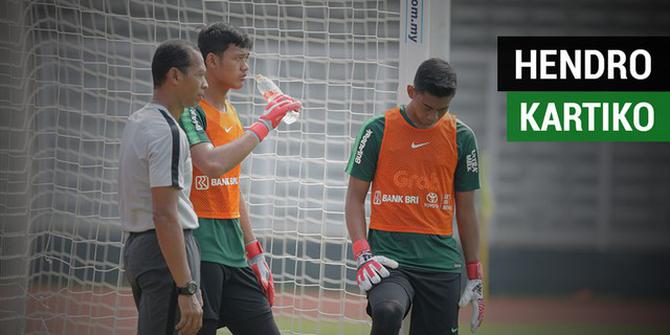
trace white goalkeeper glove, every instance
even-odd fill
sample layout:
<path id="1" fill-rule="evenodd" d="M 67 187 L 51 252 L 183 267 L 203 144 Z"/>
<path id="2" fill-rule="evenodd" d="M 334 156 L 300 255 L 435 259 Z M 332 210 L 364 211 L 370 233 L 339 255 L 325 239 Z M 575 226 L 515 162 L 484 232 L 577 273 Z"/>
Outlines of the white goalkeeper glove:
<path id="1" fill-rule="evenodd" d="M 472 303 L 472 308 L 471 329 L 472 333 L 475 333 L 483 321 L 485 313 L 485 303 L 483 297 L 482 267 L 480 261 L 468 263 L 466 267 L 467 269 L 468 280 L 464 291 L 459 303 L 460 308 L 466 307 L 468 303 Z"/>
<path id="2" fill-rule="evenodd" d="M 362 290 L 367 291 L 371 289 L 374 284 L 378 284 L 382 279 L 389 276 L 390 274 L 386 267 L 393 269 L 398 268 L 398 263 L 384 256 L 376 256 L 372 254 L 368 242 L 364 239 L 362 239 L 354 242 L 352 247 L 358 267 L 357 274 L 357 283 Z"/>

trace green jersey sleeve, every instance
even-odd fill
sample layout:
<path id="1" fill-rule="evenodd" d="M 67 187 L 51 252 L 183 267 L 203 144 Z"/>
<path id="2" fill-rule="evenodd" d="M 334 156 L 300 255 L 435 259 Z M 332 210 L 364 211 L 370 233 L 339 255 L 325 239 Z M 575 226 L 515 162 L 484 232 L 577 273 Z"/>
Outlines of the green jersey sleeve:
<path id="1" fill-rule="evenodd" d="M 186 134 L 190 145 L 191 146 L 201 143 L 211 143 L 211 141 L 208 137 L 205 131 L 206 127 L 206 118 L 204 112 L 199 105 L 196 108 L 185 108 L 179 119 L 179 123 Z"/>
<path id="2" fill-rule="evenodd" d="M 345 171 L 353 177 L 366 181 L 372 181 L 375 175 L 377 163 L 381 147 L 385 123 L 385 119 L 384 114 L 371 119 L 364 124 L 359 133 L 353 145 L 351 155 Z"/>
<path id="3" fill-rule="evenodd" d="M 454 180 L 455 191 L 460 192 L 465 192 L 475 190 L 480 188 L 479 171 L 479 157 L 477 144 L 475 135 L 471 128 L 470 128 L 459 120 L 457 120 L 457 136 L 458 160 Z"/>

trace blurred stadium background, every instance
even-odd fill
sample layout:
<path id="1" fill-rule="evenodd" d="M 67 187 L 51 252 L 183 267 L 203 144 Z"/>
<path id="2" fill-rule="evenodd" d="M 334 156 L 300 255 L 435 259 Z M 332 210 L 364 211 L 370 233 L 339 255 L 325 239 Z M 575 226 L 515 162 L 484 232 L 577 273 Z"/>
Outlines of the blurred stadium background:
<path id="1" fill-rule="evenodd" d="M 243 184 L 256 230 L 268 250 L 279 296 L 275 308 L 283 334 L 365 334 L 369 331 L 363 297 L 353 281 L 354 266 L 347 242 L 343 213 L 346 177 L 343 171 L 354 138 L 365 119 L 383 112 L 400 98 L 396 92 L 404 86 L 400 51 L 401 21 L 406 2 L 386 0 L 274 1 L 160 0 L 4 0 L 0 2 L 0 330 L 1 334 L 134 334 L 136 313 L 122 270 L 120 255 L 123 240 L 118 220 L 116 175 L 120 135 L 128 115 L 151 99 L 150 59 L 156 44 L 173 37 L 194 41 L 199 26 L 216 21 L 230 22 L 253 36 L 255 44 L 250 73 L 262 73 L 277 81 L 284 91 L 306 103 L 300 121 L 290 126 L 283 125 L 248 158 L 243 169 Z M 505 95 L 496 91 L 496 37 L 503 35 L 666 35 L 670 33 L 670 3 L 661 0 L 627 1 L 622 0 L 536 1 L 432 0 L 432 30 L 434 54 L 449 58 L 459 73 L 459 89 L 451 110 L 475 130 L 482 154 L 483 180 L 480 201 L 488 258 L 488 317 L 481 334 L 669 334 L 670 270 L 670 146 L 666 143 L 510 143 L 505 140 Z M 263 103 L 250 80 L 244 88 L 230 95 L 246 125 L 258 115 Z M 461 332 L 468 334 L 465 310 Z"/>

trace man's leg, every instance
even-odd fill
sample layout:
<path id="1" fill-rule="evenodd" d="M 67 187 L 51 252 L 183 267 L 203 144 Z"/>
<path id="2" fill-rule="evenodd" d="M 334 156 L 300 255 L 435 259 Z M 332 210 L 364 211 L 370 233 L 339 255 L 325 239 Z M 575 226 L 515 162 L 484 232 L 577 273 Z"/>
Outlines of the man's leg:
<path id="1" fill-rule="evenodd" d="M 131 287 L 135 304 L 137 309 L 139 310 L 141 295 L 141 290 L 136 280 L 136 275 L 132 268 L 128 267 L 133 257 L 131 256 L 133 244 L 133 237 L 132 235 L 125 241 L 124 256 L 124 274 Z"/>
<path id="2" fill-rule="evenodd" d="M 139 300 L 138 313 L 138 335 L 161 334 L 166 334 L 170 335 L 175 333 L 176 320 L 178 320 L 177 293 L 176 286 L 167 267 L 166 268 L 157 270 L 151 270 L 144 273 L 137 278 L 137 283 L 142 292 Z"/>
<path id="3" fill-rule="evenodd" d="M 240 268 L 226 267 L 230 274 L 230 279 L 224 287 L 222 309 L 223 314 L 221 317 L 224 323 L 234 335 L 253 335 L 257 334 L 270 335 L 278 335 L 280 334 L 273 316 L 271 308 L 266 297 L 263 293 L 253 272 L 249 267 Z"/>
<path id="4" fill-rule="evenodd" d="M 372 324 L 371 335 L 379 335 L 398 334 L 403 320 L 410 308 L 414 292 L 413 288 L 408 279 L 401 270 L 390 270 L 390 276 L 384 279 L 370 290 L 368 294 L 368 301 L 367 312 L 371 317 L 373 322 Z"/>
<path id="5" fill-rule="evenodd" d="M 278 335 L 280 334 L 273 316 L 272 312 L 268 312 L 253 318 L 239 322 L 231 321 L 228 325 L 228 329 L 235 335 L 248 335 L 261 334 Z"/>
<path id="6" fill-rule="evenodd" d="M 412 317 L 410 331 L 410 335 L 429 335 L 458 334 L 458 314 L 459 310 L 458 305 L 461 291 L 460 273 L 430 272 L 426 272 L 412 271 L 410 275 L 416 292 L 413 303 Z"/>
<path id="7" fill-rule="evenodd" d="M 222 294 L 224 285 L 225 277 L 223 265 L 214 263 L 202 261 L 200 266 L 201 274 L 201 286 L 204 303 L 203 310 L 203 325 L 198 335 L 215 335 L 220 325 L 220 321 L 219 316 L 221 312 L 222 304 Z"/>
<path id="8" fill-rule="evenodd" d="M 177 292 L 175 284 L 159 249 L 154 231 L 132 234 L 125 243 L 124 259 L 126 270 L 126 276 L 131 285 L 135 302 L 138 312 L 138 334 L 142 335 L 147 334 L 173 334 L 178 317 Z"/>

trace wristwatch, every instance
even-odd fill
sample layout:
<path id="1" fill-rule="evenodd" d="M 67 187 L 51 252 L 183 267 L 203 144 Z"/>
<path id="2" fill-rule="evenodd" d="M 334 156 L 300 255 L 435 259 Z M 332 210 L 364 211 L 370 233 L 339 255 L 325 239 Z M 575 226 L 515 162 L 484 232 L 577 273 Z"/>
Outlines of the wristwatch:
<path id="1" fill-rule="evenodd" d="M 188 281 L 184 287 L 177 287 L 179 296 L 180 295 L 193 295 L 197 292 L 198 288 L 198 284 L 193 280 L 189 281 Z"/>

